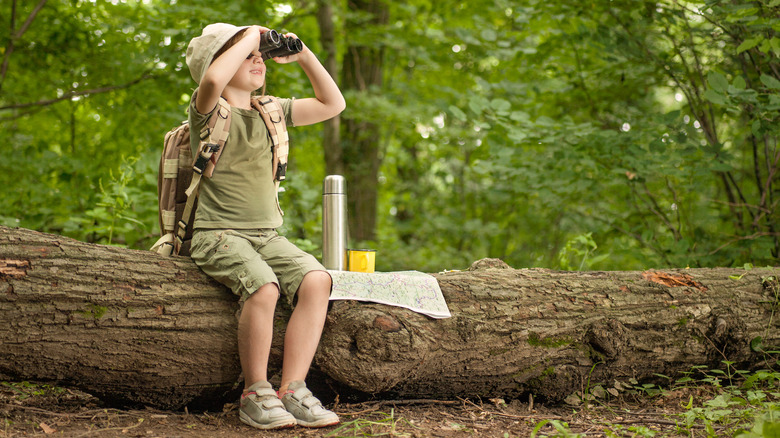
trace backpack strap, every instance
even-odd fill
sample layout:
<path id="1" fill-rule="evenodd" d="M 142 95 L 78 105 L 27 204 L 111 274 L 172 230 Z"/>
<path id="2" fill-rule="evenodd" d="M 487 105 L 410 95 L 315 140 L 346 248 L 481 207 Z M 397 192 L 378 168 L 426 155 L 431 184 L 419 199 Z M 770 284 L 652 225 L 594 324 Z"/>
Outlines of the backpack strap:
<path id="1" fill-rule="evenodd" d="M 198 152 L 193 164 L 193 173 L 191 182 L 185 193 L 187 197 L 181 220 L 177 223 L 176 236 L 174 244 L 176 255 L 178 253 L 187 233 L 187 225 L 190 221 L 198 194 L 198 189 L 202 176 L 211 177 L 217 162 L 221 154 L 228 136 L 231 119 L 231 107 L 224 98 L 220 97 L 218 107 L 215 112 L 200 132 Z"/>
<path id="2" fill-rule="evenodd" d="M 216 149 L 211 156 L 203 174 L 207 177 L 211 178 L 215 167 L 221 154 L 228 136 L 232 112 L 231 107 L 225 99 L 221 97 L 219 99 L 219 108 L 214 117 L 211 118 L 201 131 L 201 142 L 205 138 L 209 138 L 209 143 L 217 143 Z"/>
<path id="3" fill-rule="evenodd" d="M 281 181 L 286 180 L 286 173 L 289 151 L 289 136 L 283 110 L 278 98 L 271 96 L 261 96 L 252 100 L 252 104 L 254 108 L 258 110 L 268 129 L 272 144 L 272 177 L 275 183 L 276 189 L 276 201 L 277 207 L 281 215 L 285 215 L 279 204 L 278 195 Z"/>
<path id="4" fill-rule="evenodd" d="M 286 179 L 286 174 L 287 162 L 289 151 L 289 137 L 282 107 L 278 99 L 272 96 L 261 96 L 252 101 L 254 107 L 258 110 L 268 129 L 271 138 L 273 151 L 273 179 L 278 182 Z"/>

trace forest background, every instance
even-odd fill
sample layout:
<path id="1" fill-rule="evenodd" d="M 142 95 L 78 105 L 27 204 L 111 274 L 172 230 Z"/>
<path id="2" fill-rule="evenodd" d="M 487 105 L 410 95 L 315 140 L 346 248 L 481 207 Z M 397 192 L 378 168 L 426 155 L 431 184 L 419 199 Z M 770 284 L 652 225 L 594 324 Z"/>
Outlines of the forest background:
<path id="1" fill-rule="evenodd" d="M 318 257 L 321 251 L 321 186 L 325 174 L 344 174 L 348 182 L 351 246 L 378 248 L 377 270 L 460 270 L 481 257 L 497 257 L 514 267 L 623 270 L 665 267 L 735 266 L 776 264 L 780 247 L 780 178 L 778 174 L 780 117 L 780 0 L 691 2 L 671 0 L 648 1 L 426 0 L 376 0 L 268 2 L 45 0 L 27 1 L 7 0 L 0 5 L 0 143 L 0 223 L 65 235 L 85 241 L 147 249 L 158 237 L 156 189 L 157 171 L 164 133 L 182 121 L 194 86 L 184 61 L 185 46 L 208 23 L 258 24 L 295 33 L 316 53 L 337 80 L 347 100 L 347 111 L 329 123 L 291 129 L 291 164 L 281 201 L 286 212 L 283 234 Z M 269 94 L 308 97 L 313 94 L 300 67 L 269 62 Z"/>

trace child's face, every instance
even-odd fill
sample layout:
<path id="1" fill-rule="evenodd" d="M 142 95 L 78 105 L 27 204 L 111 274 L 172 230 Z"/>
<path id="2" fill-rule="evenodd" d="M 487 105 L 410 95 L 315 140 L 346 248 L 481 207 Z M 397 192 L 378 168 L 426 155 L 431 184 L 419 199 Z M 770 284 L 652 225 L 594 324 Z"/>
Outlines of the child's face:
<path id="1" fill-rule="evenodd" d="M 259 55 L 250 55 L 241 65 L 231 80 L 228 85 L 245 90 L 252 91 L 256 90 L 262 87 L 265 81 L 266 67 L 261 56 Z"/>

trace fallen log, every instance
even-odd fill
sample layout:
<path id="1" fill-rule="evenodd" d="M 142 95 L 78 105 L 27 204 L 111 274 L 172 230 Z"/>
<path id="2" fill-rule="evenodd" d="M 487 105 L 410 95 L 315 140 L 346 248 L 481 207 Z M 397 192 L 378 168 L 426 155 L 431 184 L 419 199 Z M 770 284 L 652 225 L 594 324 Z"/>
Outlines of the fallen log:
<path id="1" fill-rule="evenodd" d="M 718 369 L 726 359 L 732 369 L 759 369 L 772 359 L 768 346 L 780 346 L 778 280 L 779 269 L 700 269 L 610 272 L 564 272 L 541 269 L 512 269 L 499 260 L 487 259 L 476 262 L 469 270 L 435 274 L 454 317 L 438 321 L 398 307 L 343 301 L 333 302 L 312 373 L 332 379 L 337 389 L 405 398 L 448 398 L 478 396 L 516 398 L 528 393 L 557 402 L 587 383 L 653 379 L 659 374 L 674 377 L 701 365 Z M 164 257 L 148 252 L 91 244 L 19 228 L 0 227 L 0 368 L 0 379 L 49 381 L 74 386 L 108 400 L 172 409 L 232 399 L 241 378 L 235 339 L 237 300 L 229 291 L 203 274 L 188 258 Z M 284 324 L 291 309 L 279 307 L 270 367 L 279 370 Z"/>

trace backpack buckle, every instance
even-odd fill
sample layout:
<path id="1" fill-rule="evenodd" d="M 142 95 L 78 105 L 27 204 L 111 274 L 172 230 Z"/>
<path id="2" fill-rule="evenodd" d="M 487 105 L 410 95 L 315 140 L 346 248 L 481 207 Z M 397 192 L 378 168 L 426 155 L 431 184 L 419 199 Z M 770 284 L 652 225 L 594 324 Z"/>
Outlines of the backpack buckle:
<path id="1" fill-rule="evenodd" d="M 205 157 L 201 154 L 200 154 L 197 159 L 193 165 L 193 171 L 198 174 L 202 174 L 206 167 L 206 166 L 210 159 Z"/>
<path id="2" fill-rule="evenodd" d="M 276 176 L 276 180 L 281 181 L 286 179 L 286 173 L 287 163 L 283 163 L 279 162 L 277 167 Z"/>
<path id="3" fill-rule="evenodd" d="M 220 144 L 208 143 L 203 146 L 203 147 L 194 164 L 193 165 L 193 171 L 201 175 L 206 168 L 206 167 L 212 155 L 220 150 Z"/>

